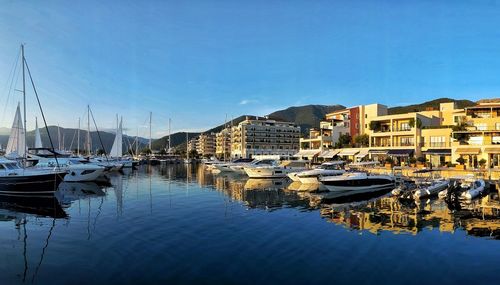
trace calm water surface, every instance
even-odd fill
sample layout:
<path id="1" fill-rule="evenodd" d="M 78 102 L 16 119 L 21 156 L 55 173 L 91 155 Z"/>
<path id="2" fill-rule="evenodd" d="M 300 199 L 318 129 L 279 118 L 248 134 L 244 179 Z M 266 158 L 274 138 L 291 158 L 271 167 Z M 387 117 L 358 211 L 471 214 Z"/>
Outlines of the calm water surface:
<path id="1" fill-rule="evenodd" d="M 366 197 L 367 201 L 321 201 L 318 197 L 287 190 L 288 182 L 281 180 L 249 180 L 241 176 L 213 174 L 199 167 L 179 165 L 167 167 L 141 167 L 137 170 L 111 176 L 111 185 L 101 187 L 91 183 L 63 184 L 55 199 L 18 199 L 0 196 L 0 284 L 209 284 L 322 284 L 462 284 L 469 282 L 484 284 L 499 284 L 500 232 L 500 203 L 496 192 L 456 211 L 451 211 L 439 200 L 403 204 L 390 197 Z"/>

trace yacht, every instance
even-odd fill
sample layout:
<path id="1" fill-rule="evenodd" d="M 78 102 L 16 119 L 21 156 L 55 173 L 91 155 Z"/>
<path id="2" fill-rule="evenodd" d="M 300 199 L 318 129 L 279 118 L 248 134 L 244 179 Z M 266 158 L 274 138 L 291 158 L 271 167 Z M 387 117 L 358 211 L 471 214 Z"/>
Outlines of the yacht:
<path id="1" fill-rule="evenodd" d="M 395 186 L 395 179 L 393 176 L 385 175 L 373 175 L 363 172 L 347 172 L 339 176 L 328 176 L 319 178 L 319 180 L 331 194 L 331 198 L 359 194 L 375 192 L 387 189 Z"/>
<path id="2" fill-rule="evenodd" d="M 35 168 L 42 169 L 52 169 L 59 164 L 59 168 L 67 171 L 67 175 L 63 178 L 65 182 L 81 182 L 94 181 L 98 179 L 98 177 L 104 174 L 105 168 L 101 166 L 95 164 L 85 163 L 88 161 L 77 158 L 58 158 L 56 163 L 56 158 L 46 159 L 41 159 L 35 166 Z"/>
<path id="3" fill-rule="evenodd" d="M 336 176 L 341 175 L 345 173 L 345 169 L 342 169 L 344 162 L 342 161 L 335 162 L 329 162 L 323 163 L 320 167 L 313 169 L 300 172 L 296 174 L 298 181 L 304 184 L 319 184 L 318 177 Z"/>
<path id="4" fill-rule="evenodd" d="M 235 171 L 236 168 L 237 170 L 236 166 L 247 166 L 253 161 L 255 161 L 252 159 L 240 158 L 228 163 L 224 163 L 214 164 L 214 167 L 218 170 L 222 172 Z"/>
<path id="5" fill-rule="evenodd" d="M 233 172 L 237 172 L 242 174 L 246 174 L 245 170 L 244 169 L 245 167 L 249 167 L 266 166 L 274 165 L 278 162 L 274 159 L 257 159 L 259 160 L 254 160 L 250 162 L 244 163 L 243 162 L 236 164 L 231 165 L 230 167 Z"/>
<path id="6" fill-rule="evenodd" d="M 287 174 L 294 172 L 301 171 L 306 169 L 305 162 L 301 161 L 287 161 L 280 164 L 275 160 L 272 165 L 261 166 L 257 164 L 252 166 L 244 167 L 245 173 L 251 178 L 274 178 L 287 177 Z"/>
<path id="7" fill-rule="evenodd" d="M 16 161 L 0 158 L 0 193 L 5 194 L 51 194 L 55 192 L 58 186 L 63 180 L 67 172 L 65 170 L 57 169 L 46 169 L 24 168 Z"/>

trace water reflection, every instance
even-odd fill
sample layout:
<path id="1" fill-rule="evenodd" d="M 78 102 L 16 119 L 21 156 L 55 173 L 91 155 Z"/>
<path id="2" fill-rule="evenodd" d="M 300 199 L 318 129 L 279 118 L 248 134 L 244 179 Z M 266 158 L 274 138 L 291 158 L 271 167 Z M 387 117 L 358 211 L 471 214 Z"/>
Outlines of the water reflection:
<path id="1" fill-rule="evenodd" d="M 212 185 L 231 199 L 244 202 L 249 208 L 279 209 L 284 206 L 310 210 L 318 209 L 321 217 L 327 221 L 337 224 L 352 230 L 366 231 L 375 234 L 379 234 L 385 231 L 397 234 L 404 233 L 415 235 L 424 230 L 436 229 L 442 232 L 453 233 L 458 230 L 465 231 L 468 235 L 500 239 L 500 199 L 497 192 L 491 194 L 466 204 L 461 204 L 460 210 L 450 208 L 443 200 L 431 199 L 416 201 L 401 200 L 395 197 L 390 196 L 390 189 L 385 189 L 378 192 L 351 197 L 330 198 L 327 193 L 317 192 L 319 186 L 288 182 L 286 179 L 248 179 L 239 175 L 233 175 L 225 173 L 213 174 L 200 167 L 197 172 L 198 183 L 206 187 Z"/>

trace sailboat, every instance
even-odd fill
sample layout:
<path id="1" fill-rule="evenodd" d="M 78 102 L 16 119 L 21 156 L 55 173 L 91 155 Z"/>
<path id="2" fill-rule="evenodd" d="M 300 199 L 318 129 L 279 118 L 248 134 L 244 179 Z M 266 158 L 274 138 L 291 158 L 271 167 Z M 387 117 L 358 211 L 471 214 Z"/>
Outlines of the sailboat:
<path id="1" fill-rule="evenodd" d="M 124 159 L 123 156 L 123 141 L 122 118 L 120 118 L 119 124 L 118 121 L 118 117 L 117 119 L 117 128 L 115 138 L 110 154 L 111 158 L 115 159 L 119 163 L 123 164 L 123 167 L 129 168 L 133 167 L 133 160 L 131 159 Z"/>
<path id="2" fill-rule="evenodd" d="M 9 159 L 21 159 L 25 156 L 26 152 L 26 138 L 25 131 L 22 120 L 21 115 L 20 108 L 20 104 L 18 103 L 8 142 L 7 147 L 5 152 L 5 156 Z"/>
<path id="3" fill-rule="evenodd" d="M 26 161 L 27 156 L 26 145 L 26 127 L 22 120 L 20 108 L 20 104 L 18 104 L 7 147 L 5 158 L 0 158 L 0 193 L 12 195 L 37 194 L 52 194 L 56 191 L 59 184 L 63 179 L 67 172 L 58 168 L 47 170 L 45 169 L 41 170 L 27 167 L 21 163 Z M 21 45 L 22 56 L 23 86 L 22 92 L 24 104 L 24 113 L 26 117 L 26 110 L 25 69 L 27 65 L 24 55 L 24 46 Z M 28 68 L 28 73 L 31 79 L 31 75 Z"/>

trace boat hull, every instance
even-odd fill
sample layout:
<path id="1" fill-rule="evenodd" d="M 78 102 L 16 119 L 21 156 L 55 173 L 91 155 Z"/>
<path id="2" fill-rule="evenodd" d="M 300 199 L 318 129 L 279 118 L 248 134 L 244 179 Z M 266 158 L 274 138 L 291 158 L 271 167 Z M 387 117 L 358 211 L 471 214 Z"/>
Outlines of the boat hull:
<path id="1" fill-rule="evenodd" d="M 19 195 L 31 195 L 48 194 L 52 194 L 57 190 L 58 186 L 63 180 L 67 172 L 57 172 L 55 173 L 46 174 L 23 176 L 16 176 L 18 175 L 0 177 L 0 194 Z"/>

